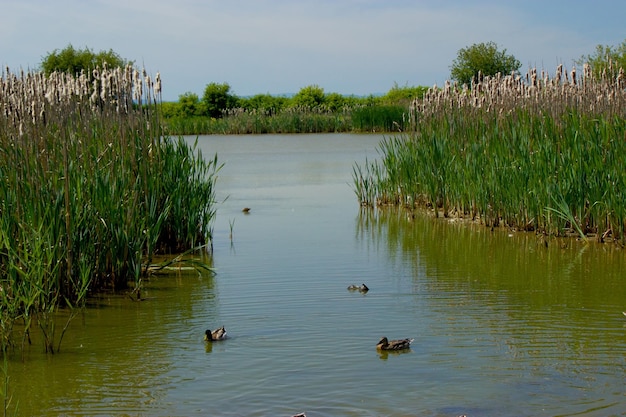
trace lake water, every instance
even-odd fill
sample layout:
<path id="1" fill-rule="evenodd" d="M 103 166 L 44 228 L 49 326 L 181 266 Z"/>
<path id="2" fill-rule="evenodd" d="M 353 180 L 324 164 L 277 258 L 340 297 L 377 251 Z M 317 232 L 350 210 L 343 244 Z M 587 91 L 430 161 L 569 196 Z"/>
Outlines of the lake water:
<path id="1" fill-rule="evenodd" d="M 362 211 L 351 187 L 353 163 L 377 158 L 376 147 L 382 135 L 199 136 L 198 145 L 209 158 L 215 153 L 225 165 L 218 176 L 219 203 L 214 233 L 214 277 L 192 273 L 155 277 L 146 283 L 144 302 L 134 302 L 124 295 L 102 295 L 92 301 L 83 316 L 73 320 L 57 355 L 44 355 L 37 329 L 33 331 L 33 343 L 22 362 L 18 353 L 8 363 L 9 412 L 17 405 L 18 415 L 241 416 L 289 416 L 303 411 L 309 416 L 626 416 L 626 304 L 625 251 L 614 247 L 550 240 L 547 247 L 533 235 L 483 229 L 417 216 L 413 218 L 400 211 Z M 410 351 L 399 354 L 379 354 L 374 347 L 381 337 L 415 339 Z M 202 340 L 204 329 L 225 325 L 230 339 L 207 346 Z M 348 284 L 368 284 L 368 294 L 347 291 Z"/>

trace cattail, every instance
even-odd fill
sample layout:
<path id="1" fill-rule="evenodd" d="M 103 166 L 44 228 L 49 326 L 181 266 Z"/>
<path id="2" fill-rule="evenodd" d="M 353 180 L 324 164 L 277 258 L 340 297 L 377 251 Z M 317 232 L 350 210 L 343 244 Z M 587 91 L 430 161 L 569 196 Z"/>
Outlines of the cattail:
<path id="1" fill-rule="evenodd" d="M 37 121 L 36 114 L 37 116 L 36 108 L 36 104 L 34 100 L 30 102 L 32 103 L 31 104 L 29 109 L 29 113 L 30 113 L 33 125 L 35 125 Z"/>
<path id="2" fill-rule="evenodd" d="M 151 99 L 150 95 L 152 91 L 153 87 L 151 76 L 147 75 L 143 78 L 145 78 L 147 101 L 150 101 Z"/>
<path id="3" fill-rule="evenodd" d="M 157 97 L 161 94 L 161 79 L 160 74 L 161 73 L 157 72 L 155 77 L 154 92 Z"/>
<path id="4" fill-rule="evenodd" d="M 561 79 L 562 75 L 562 71 L 563 67 L 560 63 L 557 67 L 555 75 L 555 79 L 554 84 L 556 85 L 560 84 Z"/>
<path id="5" fill-rule="evenodd" d="M 592 72 L 591 67 L 589 63 L 584 63 L 583 68 L 583 75 L 585 79 L 591 79 L 592 77 Z"/>
<path id="6" fill-rule="evenodd" d="M 100 97 L 103 102 L 106 102 L 109 94 L 109 88 L 108 75 L 104 69 L 102 73 L 101 72 L 100 87 L 101 89 L 100 93 Z"/>

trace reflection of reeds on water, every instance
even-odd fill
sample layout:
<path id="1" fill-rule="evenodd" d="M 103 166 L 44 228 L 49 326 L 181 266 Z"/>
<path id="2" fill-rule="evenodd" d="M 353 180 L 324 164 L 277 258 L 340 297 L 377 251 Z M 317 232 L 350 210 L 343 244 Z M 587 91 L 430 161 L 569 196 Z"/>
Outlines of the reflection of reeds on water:
<path id="1" fill-rule="evenodd" d="M 19 318 L 26 322 L 24 344 L 31 324 L 38 324 L 44 335 L 46 351 L 59 350 L 52 345 L 58 332 L 49 316 L 61 305 L 73 308 L 83 305 L 87 294 L 102 288 L 121 288 L 129 281 L 139 284 L 143 265 L 148 265 L 155 252 L 181 251 L 200 245 L 210 244 L 214 194 L 214 175 L 217 169 L 217 158 L 206 161 L 182 140 L 173 140 L 163 134 L 157 110 L 160 101 L 161 81 L 159 73 L 154 78 L 131 67 L 110 69 L 97 69 L 74 77 L 63 73 L 54 73 L 47 77 L 40 73 L 11 73 L 7 68 L 0 79 L 0 168 L 2 180 L 0 187 L 0 265 L 1 347 L 12 345 L 12 323 Z"/>
<path id="2" fill-rule="evenodd" d="M 400 205 L 412 208 L 419 205 L 430 207 L 435 215 L 465 217 L 480 221 L 488 226 L 504 225 L 523 230 L 532 230 L 559 235 L 571 233 L 586 236 L 597 236 L 598 240 L 623 239 L 626 216 L 626 143 L 623 139 L 626 135 L 626 100 L 624 71 L 620 70 L 616 79 L 595 78 L 586 65 L 581 78 L 573 68 L 568 74 L 560 65 L 554 77 L 532 70 L 525 77 L 511 76 L 486 77 L 469 87 L 448 83 L 442 88 L 433 88 L 412 105 L 413 132 L 386 138 L 379 146 L 382 159 L 355 166 L 353 170 L 353 185 L 360 203 L 366 206 Z"/>

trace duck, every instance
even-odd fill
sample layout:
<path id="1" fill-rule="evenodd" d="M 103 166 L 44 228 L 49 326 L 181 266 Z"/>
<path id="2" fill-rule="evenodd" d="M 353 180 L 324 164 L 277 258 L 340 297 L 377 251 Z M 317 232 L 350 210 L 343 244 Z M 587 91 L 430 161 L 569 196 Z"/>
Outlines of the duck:
<path id="1" fill-rule="evenodd" d="M 352 285 L 348 286 L 348 290 L 351 291 L 356 291 L 358 290 L 360 292 L 365 293 L 369 291 L 369 288 L 363 282 L 363 284 L 359 286 L 357 285 Z"/>
<path id="2" fill-rule="evenodd" d="M 242 211 L 244 214 L 248 214 L 249 213 L 251 209 L 248 207 L 244 207 L 242 210 Z"/>
<path id="3" fill-rule="evenodd" d="M 218 341 L 226 339 L 226 332 L 224 326 L 221 326 L 221 327 L 213 331 L 212 331 L 208 329 L 205 331 L 204 340 L 210 342 L 214 341 Z"/>
<path id="4" fill-rule="evenodd" d="M 382 337 L 376 346 L 377 350 L 388 351 L 394 351 L 405 350 L 410 348 L 410 344 L 412 343 L 414 339 L 405 339 L 388 341 L 387 337 Z"/>

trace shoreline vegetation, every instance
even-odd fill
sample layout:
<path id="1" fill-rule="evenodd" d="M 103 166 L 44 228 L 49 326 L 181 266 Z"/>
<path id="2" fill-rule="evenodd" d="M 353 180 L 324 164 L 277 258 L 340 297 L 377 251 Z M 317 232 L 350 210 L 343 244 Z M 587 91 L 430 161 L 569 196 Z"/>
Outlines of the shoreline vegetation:
<path id="1" fill-rule="evenodd" d="M 129 66 L 124 68 L 98 69 L 73 77 L 63 73 L 12 73 L 6 68 L 0 79 L 0 230 L 0 347 L 5 354 L 9 347 L 20 347 L 23 353 L 33 328 L 41 329 L 46 352 L 57 352 L 70 321 L 85 304 L 88 295 L 103 290 L 132 288 L 138 300 L 142 281 L 148 274 L 154 256 L 211 247 L 216 174 L 219 169 L 217 157 L 206 159 L 182 138 L 173 139 L 164 134 L 159 116 L 161 80 Z M 55 327 L 55 314 L 61 306 L 69 311 L 67 322 L 61 330 Z"/>
<path id="2" fill-rule="evenodd" d="M 468 219 L 492 228 L 502 226 L 517 230 L 533 231 L 542 236 L 575 236 L 586 241 L 591 239 L 601 242 L 613 241 L 623 248 L 626 229 L 626 94 L 626 79 L 623 69 L 616 70 L 617 77 L 595 76 L 586 64 L 580 77 L 574 67 L 569 73 L 560 65 L 553 77 L 533 69 L 524 77 L 513 75 L 481 78 L 469 88 L 449 83 L 440 89 L 432 89 L 412 103 L 410 114 L 415 122 L 411 131 L 385 138 L 379 146 L 381 159 L 353 165 L 353 187 L 360 203 L 365 207 L 403 206 L 410 210 L 427 207 L 436 217 Z"/>
<path id="3" fill-rule="evenodd" d="M 416 97 L 421 98 L 428 88 L 421 86 L 415 87 L 394 85 L 385 95 L 363 97 L 345 96 L 335 93 L 325 94 L 322 88 L 314 85 L 305 87 L 292 97 L 276 96 L 261 94 L 250 97 L 239 97 L 228 95 L 224 90 L 228 91 L 229 85 L 209 85 L 206 89 L 221 89 L 221 95 L 217 98 L 205 96 L 202 101 L 196 94 L 189 93 L 182 95 L 178 102 L 164 102 L 160 108 L 162 120 L 168 132 L 173 135 L 232 134 L 335 133 L 398 132 L 409 128 L 408 109 L 411 103 Z M 209 107 L 217 108 L 210 112 Z M 206 102 L 215 103 L 209 106 Z"/>
<path id="4" fill-rule="evenodd" d="M 284 109 L 277 113 L 267 113 L 261 110 L 248 111 L 241 109 L 231 109 L 225 117 L 215 118 L 197 116 L 191 117 L 171 117 L 163 120 L 167 130 L 171 135 L 234 134 L 289 134 L 312 133 L 368 133 L 402 131 L 409 126 L 408 114 L 407 110 L 409 106 L 407 102 L 405 105 L 395 104 L 384 105 L 380 104 L 362 105 L 346 107 L 338 111 L 333 111 L 323 107 L 308 108 L 304 107 Z"/>

